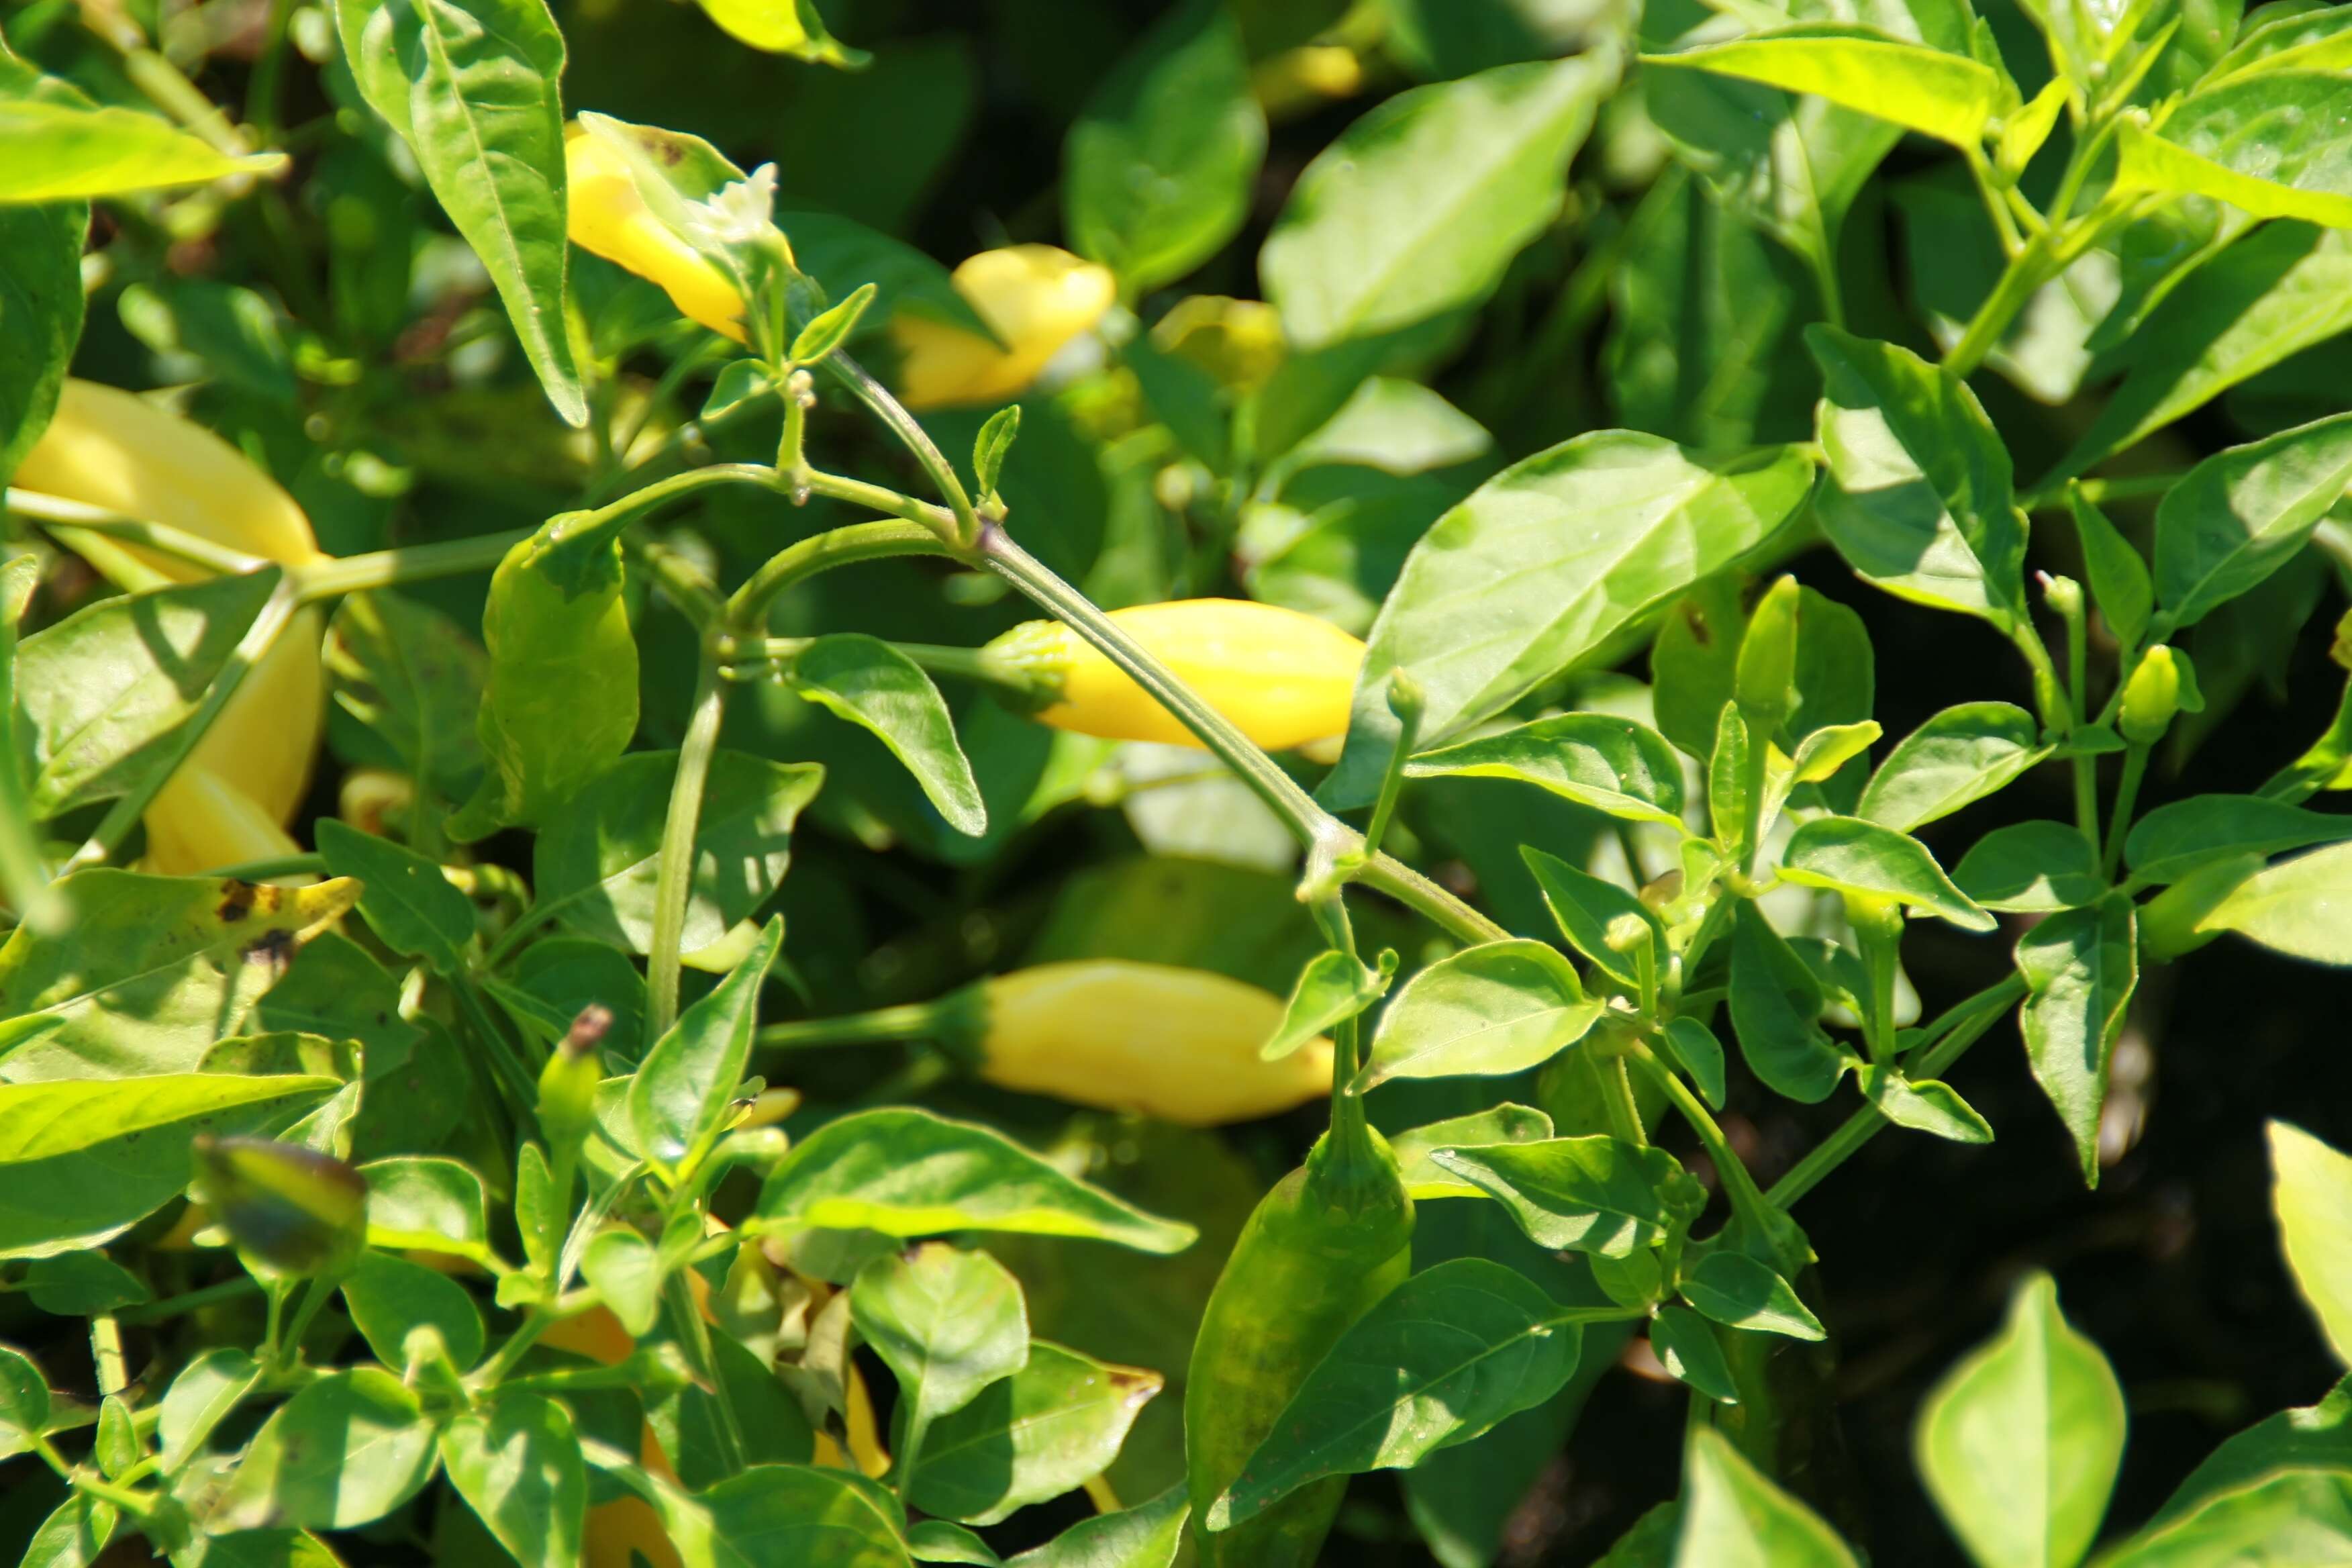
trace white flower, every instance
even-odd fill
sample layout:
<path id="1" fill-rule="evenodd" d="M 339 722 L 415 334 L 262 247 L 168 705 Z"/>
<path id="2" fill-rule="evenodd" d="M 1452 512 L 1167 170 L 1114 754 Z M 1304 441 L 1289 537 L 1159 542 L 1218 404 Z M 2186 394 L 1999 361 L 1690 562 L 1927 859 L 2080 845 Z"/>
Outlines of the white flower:
<path id="1" fill-rule="evenodd" d="M 772 231 L 772 215 L 777 186 L 777 167 L 772 163 L 761 165 L 743 181 L 731 182 L 698 205 L 698 211 L 692 223 L 699 237 L 725 245 L 751 244 L 761 239 Z"/>

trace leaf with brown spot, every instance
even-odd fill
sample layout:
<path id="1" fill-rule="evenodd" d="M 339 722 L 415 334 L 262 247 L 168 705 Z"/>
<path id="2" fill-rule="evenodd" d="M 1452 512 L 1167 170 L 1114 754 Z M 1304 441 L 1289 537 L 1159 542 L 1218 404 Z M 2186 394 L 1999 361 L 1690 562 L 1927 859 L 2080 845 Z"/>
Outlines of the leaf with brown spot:
<path id="1" fill-rule="evenodd" d="M 362 886 L 349 878 L 293 889 L 204 878 L 164 878 L 100 868 L 77 873 L 55 884 L 67 913 L 67 936 L 47 939 L 19 927 L 0 948 L 0 1016 L 50 1016 L 60 1023 L 0 1054 L 0 1081 L 21 1083 L 65 1078 L 113 1078 L 193 1070 L 215 1040 L 241 1032 L 246 1016 L 303 942 L 354 906 Z"/>

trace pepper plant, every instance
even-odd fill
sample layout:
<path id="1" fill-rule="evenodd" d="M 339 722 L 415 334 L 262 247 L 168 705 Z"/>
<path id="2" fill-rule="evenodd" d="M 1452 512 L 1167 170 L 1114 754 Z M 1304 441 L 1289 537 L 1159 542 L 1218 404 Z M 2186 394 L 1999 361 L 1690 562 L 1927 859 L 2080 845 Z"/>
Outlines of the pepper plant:
<path id="1" fill-rule="evenodd" d="M 2037 1266 L 1996 1269 L 2007 1317 L 1913 1299 L 1912 1464 L 1848 1456 L 1836 1356 L 1885 1236 L 1812 1219 L 1841 1177 L 1894 1187 L 1929 1228 L 1996 1178 L 2102 1207 L 2173 1109 L 2146 1093 L 2168 994 L 2352 962 L 2352 690 L 2321 610 L 2352 568 L 2352 414 L 2345 410 L 2352 12 L 2287 0 L 1911 0 L 1565 7 L 1522 0 L 1194 0 L 1138 9 L 1008 3 L 986 23 L 869 0 L 36 4 L 0 18 L 0 461 L 11 537 L 0 636 L 0 1549 L 28 1564 L 392 1562 L 1142 1568 L 1420 1562 L 2177 1567 L 2352 1558 L 2352 1441 L 2326 1357 L 2352 1360 L 2351 1123 L 2323 1096 L 2284 1092 L 2218 1134 L 2267 1175 L 2292 1324 L 2273 1380 L 2309 1397 L 2182 1464 L 2126 1468 L 2131 1390 Z M 1656 1484 L 1570 1520 L 1559 1479 L 1629 1451 Z M 2000 1098 L 2002 1048 L 2045 1107 Z"/>

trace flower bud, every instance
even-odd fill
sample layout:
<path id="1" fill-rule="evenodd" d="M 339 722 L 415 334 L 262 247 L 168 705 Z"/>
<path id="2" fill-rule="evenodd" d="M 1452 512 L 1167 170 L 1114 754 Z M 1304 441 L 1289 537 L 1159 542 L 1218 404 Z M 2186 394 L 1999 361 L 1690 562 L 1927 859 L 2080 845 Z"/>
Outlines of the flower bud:
<path id="1" fill-rule="evenodd" d="M 583 1007 L 543 1068 L 539 1085 L 538 1117 L 551 1151 L 562 1157 L 575 1154 L 593 1126 L 596 1092 L 603 1077 L 599 1047 L 614 1021 L 610 1011 L 598 1004 Z"/>
<path id="2" fill-rule="evenodd" d="M 2148 649 L 2126 683 L 2117 725 L 2124 738 L 2133 745 L 2148 746 L 2160 739 L 2182 708 L 2197 710 L 2202 704 L 2197 696 L 2192 668 L 2186 656 L 2163 644 Z"/>
<path id="3" fill-rule="evenodd" d="M 340 1273 L 350 1266 L 364 1243 L 368 1188 L 363 1178 L 349 1164 L 295 1144 L 252 1138 L 197 1136 L 193 1144 L 198 1190 L 246 1257 L 288 1277 Z"/>

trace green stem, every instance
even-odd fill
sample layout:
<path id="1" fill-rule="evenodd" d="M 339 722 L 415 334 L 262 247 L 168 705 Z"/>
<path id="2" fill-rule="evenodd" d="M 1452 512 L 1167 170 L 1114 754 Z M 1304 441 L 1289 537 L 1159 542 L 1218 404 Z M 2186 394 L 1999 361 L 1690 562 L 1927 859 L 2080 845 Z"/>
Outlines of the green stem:
<path id="1" fill-rule="evenodd" d="M 2010 1005 L 2024 994 L 2023 979 L 2013 974 L 1956 1005 L 1928 1027 L 1927 1037 L 1938 1040 L 1913 1066 L 1910 1076 L 1933 1079 L 1946 1069 L 1997 1022 Z M 1769 1202 L 1787 1210 L 1890 1123 L 1874 1106 L 1864 1104 L 1778 1181 L 1766 1195 Z"/>
<path id="2" fill-rule="evenodd" d="M 532 531 L 524 530 L 420 545 L 405 546 L 344 558 L 325 559 L 289 568 L 299 599 L 306 604 L 342 595 L 495 569 L 513 547 L 530 538 Z"/>
<path id="3" fill-rule="evenodd" d="M 913 455 L 953 514 L 953 531 L 943 535 L 944 542 L 967 551 L 981 542 L 982 526 L 972 503 L 957 473 L 911 414 L 848 354 L 837 350 L 824 357 L 824 367 L 864 402 Z"/>
<path id="4" fill-rule="evenodd" d="M 1961 339 L 1943 359 L 1943 369 L 1957 380 L 1973 373 L 2007 331 L 2016 316 L 2048 278 L 2048 240 L 2037 237 L 2012 257 L 1994 289 L 1969 322 Z"/>
<path id="5" fill-rule="evenodd" d="M 676 1020 L 680 973 L 680 951 L 695 858 L 695 845 L 702 800 L 723 712 L 725 683 L 719 679 L 715 663 L 706 654 L 699 665 L 692 717 L 681 746 L 663 834 L 648 965 L 648 996 L 646 1040 L 656 1042 Z"/>
<path id="6" fill-rule="evenodd" d="M 69 547 L 76 532 L 141 546 L 220 575 L 240 575 L 262 569 L 270 563 L 265 558 L 240 552 L 168 525 L 131 518 L 107 509 L 38 491 L 11 488 L 5 492 L 7 510 L 36 520 L 66 535 Z"/>
<path id="7" fill-rule="evenodd" d="M 1603 1093 L 1604 1106 L 1613 1134 L 1621 1141 L 1637 1147 L 1644 1147 L 1649 1142 L 1634 1094 L 1625 1057 L 1620 1053 L 1601 1067 L 1599 1076 Z"/>
<path id="8" fill-rule="evenodd" d="M 2111 882 L 2120 866 L 2137 798 L 2149 761 L 2151 747 L 2144 744 L 2131 744 L 2126 751 L 2112 809 L 2102 860 L 2103 878 Z"/>
<path id="9" fill-rule="evenodd" d="M 281 579 L 174 740 L 163 764 L 111 805 L 88 839 L 64 865 L 65 874 L 110 860 L 173 773 L 186 762 L 250 669 L 261 660 L 296 612 L 297 598 L 289 583 Z"/>
<path id="10" fill-rule="evenodd" d="M 683 1270 L 671 1272 L 663 1286 L 663 1315 L 698 1383 L 709 1389 L 719 1418 L 716 1435 L 722 1479 L 743 1470 L 746 1453 L 742 1429 L 728 1384 L 718 1373 L 708 1331 Z"/>
<path id="11" fill-rule="evenodd" d="M 125 1307 L 114 1315 L 121 1324 L 140 1325 L 161 1321 L 255 1293 L 262 1288 L 251 1276 L 241 1273 L 222 1282 L 152 1301 Z"/>
<path id="12" fill-rule="evenodd" d="M 1624 1058 L 1658 1086 L 1691 1129 L 1716 1168 L 1733 1211 L 1764 1237 L 1777 1234 L 1771 1201 L 1762 1193 L 1706 1107 L 1680 1078 L 1644 1046 L 1637 1044 Z"/>
<path id="13" fill-rule="evenodd" d="M 524 1062 L 508 1035 L 498 1026 L 470 976 L 452 976 L 451 986 L 460 1009 L 484 1042 L 492 1071 L 513 1113 L 517 1129 L 525 1137 L 536 1136 L 537 1075 Z"/>
<path id="14" fill-rule="evenodd" d="M 2068 697 L 2073 723 L 2078 732 L 2087 725 L 2087 615 L 2079 608 L 2066 618 L 2069 679 Z M 2078 827 L 2095 853 L 2098 846 L 2095 757 L 2080 750 L 2069 759 L 2074 799 Z"/>
<path id="15" fill-rule="evenodd" d="M 2004 256 L 2013 259 L 2021 252 L 2025 242 L 1989 162 L 1979 148 L 1965 149 L 1967 164 L 1984 205 L 1998 232 Z"/>
<path id="16" fill-rule="evenodd" d="M 224 867 L 208 868 L 200 874 L 215 879 L 260 882 L 280 878 L 324 874 L 326 868 L 323 857 L 314 852 L 239 863 Z"/>
<path id="17" fill-rule="evenodd" d="M 946 997 L 934 1001 L 897 1005 L 852 1014 L 792 1021 L 761 1026 L 755 1034 L 755 1045 L 761 1048 L 799 1049 L 937 1038 L 953 1029 Z"/>
<path id="18" fill-rule="evenodd" d="M 765 626 L 768 607 L 776 596 L 801 581 L 835 569 L 870 561 L 912 555 L 951 554 L 930 526 L 908 521 L 862 522 L 834 529 L 803 540 L 770 557 L 725 603 L 724 623 L 740 633 L 753 633 Z"/>
<path id="19" fill-rule="evenodd" d="M 2158 474 L 2086 479 L 2071 482 L 2079 486 L 2085 499 L 2095 503 L 2163 495 L 2178 485 L 2185 474 L 2169 472 Z M 2017 504 L 2029 512 L 2067 505 L 2067 481 L 2063 481 L 2028 492 Z"/>
<path id="20" fill-rule="evenodd" d="M 624 547 L 628 556 L 645 570 L 661 592 L 706 637 L 720 625 L 725 614 L 725 600 L 699 565 L 669 545 L 631 534 L 624 537 Z"/>
<path id="21" fill-rule="evenodd" d="M 533 1308 L 490 1359 L 473 1373 L 468 1382 L 484 1388 L 496 1388 L 504 1384 L 512 1370 L 548 1328 L 556 1321 L 555 1316 L 541 1308 Z"/>

